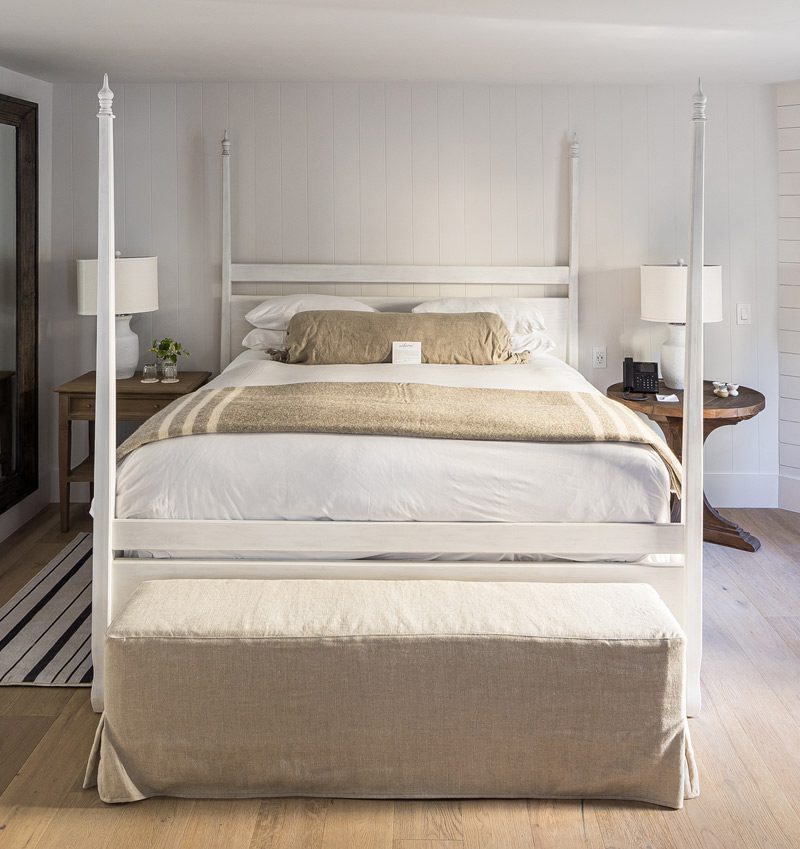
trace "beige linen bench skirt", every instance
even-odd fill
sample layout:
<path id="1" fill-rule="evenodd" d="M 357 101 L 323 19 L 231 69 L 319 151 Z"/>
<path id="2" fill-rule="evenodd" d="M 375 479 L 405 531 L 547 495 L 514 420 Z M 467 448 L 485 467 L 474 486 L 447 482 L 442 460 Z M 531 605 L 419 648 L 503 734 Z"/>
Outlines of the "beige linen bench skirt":
<path id="1" fill-rule="evenodd" d="M 698 790 L 684 707 L 684 637 L 676 621 L 651 586 L 636 584 L 477 583 L 453 581 L 254 580 L 164 580 L 143 583 L 107 632 L 105 706 L 87 771 L 86 786 L 97 784 L 104 802 L 127 802 L 152 796 L 207 797 L 320 796 L 378 798 L 508 797 L 629 799 L 677 808 Z"/>

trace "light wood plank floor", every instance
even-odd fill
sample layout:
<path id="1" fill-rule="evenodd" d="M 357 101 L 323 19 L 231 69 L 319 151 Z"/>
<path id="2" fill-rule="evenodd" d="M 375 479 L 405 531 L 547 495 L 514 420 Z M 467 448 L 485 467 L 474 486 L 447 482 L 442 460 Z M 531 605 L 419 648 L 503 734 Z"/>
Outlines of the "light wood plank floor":
<path id="1" fill-rule="evenodd" d="M 678 813 L 631 803 L 516 801 L 410 802 L 337 800 L 195 801 L 156 799 L 125 806 L 104 806 L 93 791 L 82 791 L 81 780 L 97 718 L 90 710 L 87 690 L 0 687 L 0 849 L 92 849 L 96 847 L 186 849 L 431 849 L 581 849 L 798 849 L 800 845 L 800 516 L 779 510 L 736 510 L 729 513 L 763 540 L 761 552 L 748 554 L 714 546 L 707 546 L 704 712 L 690 723 L 701 773 L 702 794 Z M 73 536 L 59 534 L 57 510 L 50 508 L 0 546 L 0 603 L 4 602 Z M 76 507 L 75 531 L 89 528 L 88 518 Z"/>

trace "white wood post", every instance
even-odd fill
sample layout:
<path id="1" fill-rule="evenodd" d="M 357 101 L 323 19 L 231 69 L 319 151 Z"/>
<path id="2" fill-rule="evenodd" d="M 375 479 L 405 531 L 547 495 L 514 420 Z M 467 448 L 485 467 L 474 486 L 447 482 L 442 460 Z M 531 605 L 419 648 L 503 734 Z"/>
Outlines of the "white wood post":
<path id="1" fill-rule="evenodd" d="M 230 177 L 230 141 L 229 132 L 226 128 L 222 141 L 222 277 L 221 310 L 220 363 L 220 373 L 230 362 L 231 343 L 230 339 L 231 327 L 230 319 L 232 286 L 231 279 L 231 200 Z"/>
<path id="2" fill-rule="evenodd" d="M 570 216 L 569 255 L 569 319 L 567 353 L 567 362 L 572 368 L 579 369 L 579 286 L 578 281 L 579 259 L 579 217 L 578 213 L 579 197 L 579 155 L 580 151 L 576 133 L 573 133 L 569 147 L 569 171 L 570 187 L 569 202 Z"/>
<path id="3" fill-rule="evenodd" d="M 92 690 L 92 706 L 97 712 L 103 709 L 104 663 L 104 642 L 109 610 L 111 562 L 113 558 L 111 533 L 115 507 L 116 451 L 115 273 L 114 182 L 112 92 L 105 74 L 102 89 L 98 92 L 99 108 L 98 227 L 97 345 L 96 350 L 96 416 L 94 470 L 94 501 L 92 652 L 94 675 Z"/>
<path id="4" fill-rule="evenodd" d="M 686 604 L 687 638 L 687 712 L 692 716 L 698 714 L 701 706 L 700 675 L 702 647 L 703 541 L 703 314 L 704 216 L 704 173 L 706 98 L 698 81 L 693 110 L 694 135 L 690 253 L 687 293 L 686 328 L 686 361 L 683 428 L 683 489 L 682 514 L 685 532 Z"/>

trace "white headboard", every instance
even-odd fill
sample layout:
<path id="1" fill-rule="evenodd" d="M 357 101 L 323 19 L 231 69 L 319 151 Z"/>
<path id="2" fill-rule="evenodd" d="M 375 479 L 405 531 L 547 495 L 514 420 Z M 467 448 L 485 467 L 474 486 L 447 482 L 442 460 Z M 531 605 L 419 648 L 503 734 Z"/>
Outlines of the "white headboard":
<path id="1" fill-rule="evenodd" d="M 221 341 L 220 370 L 242 351 L 241 340 L 251 328 L 243 318 L 247 311 L 267 298 L 300 293 L 321 293 L 353 297 L 381 310 L 408 311 L 421 302 L 441 297 L 534 297 L 544 317 L 548 334 L 556 344 L 555 353 L 577 369 L 579 361 L 578 336 L 578 233 L 577 220 L 579 147 L 574 135 L 569 146 L 570 178 L 569 218 L 570 226 L 569 264 L 564 266 L 446 266 L 241 263 L 231 261 L 230 138 L 227 129 L 222 142 L 223 181 Z"/>

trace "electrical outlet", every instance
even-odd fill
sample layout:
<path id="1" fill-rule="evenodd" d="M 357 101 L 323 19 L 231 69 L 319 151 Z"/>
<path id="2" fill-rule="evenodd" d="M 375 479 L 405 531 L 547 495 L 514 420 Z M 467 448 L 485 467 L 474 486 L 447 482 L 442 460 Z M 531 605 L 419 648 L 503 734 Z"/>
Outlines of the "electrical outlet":
<path id="1" fill-rule="evenodd" d="M 751 325 L 752 323 L 751 304 L 739 303 L 736 306 L 736 323 L 739 325 Z"/>
<path id="2" fill-rule="evenodd" d="M 594 346 L 592 350 L 592 367 L 595 369 L 605 369 L 607 366 L 607 352 L 605 346 Z"/>

